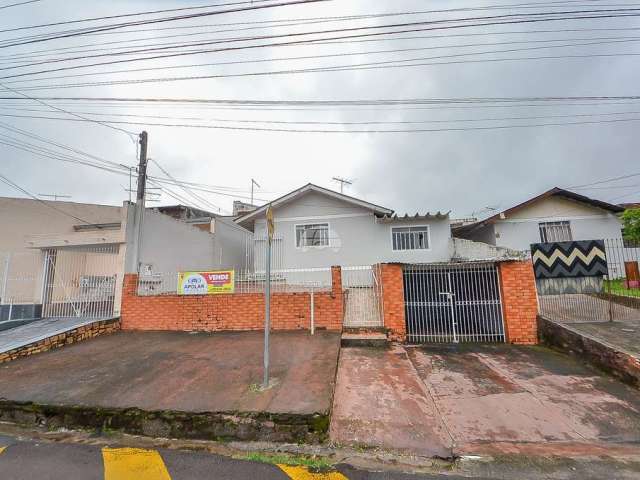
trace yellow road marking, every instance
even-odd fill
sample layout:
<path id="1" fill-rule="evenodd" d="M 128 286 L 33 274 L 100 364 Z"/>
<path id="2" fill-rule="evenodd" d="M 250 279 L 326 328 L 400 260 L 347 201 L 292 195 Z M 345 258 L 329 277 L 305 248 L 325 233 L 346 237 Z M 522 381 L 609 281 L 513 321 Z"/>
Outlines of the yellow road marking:
<path id="1" fill-rule="evenodd" d="M 112 449 L 103 447 L 104 475 L 104 480 L 172 480 L 159 453 L 154 450 L 149 450 L 129 448 Z"/>
<path id="2" fill-rule="evenodd" d="M 6 448 L 6 446 L 0 446 L 0 454 L 2 454 Z"/>
<path id="3" fill-rule="evenodd" d="M 345 476 L 338 472 L 322 473 L 310 473 L 306 467 L 295 466 L 279 465 L 277 466 L 286 473 L 292 480 L 349 480 Z"/>

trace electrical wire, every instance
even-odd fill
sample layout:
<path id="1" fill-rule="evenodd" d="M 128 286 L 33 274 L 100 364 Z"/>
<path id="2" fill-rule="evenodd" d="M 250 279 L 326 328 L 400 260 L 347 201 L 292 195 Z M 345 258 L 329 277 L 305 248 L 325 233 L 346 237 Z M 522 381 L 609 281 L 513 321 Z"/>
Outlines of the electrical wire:
<path id="1" fill-rule="evenodd" d="M 17 184 L 1 173 L 0 174 L 0 181 L 30 197 L 46 207 L 51 209 L 68 217 L 89 225 L 95 225 L 95 222 L 91 222 L 82 218 L 69 213 L 53 205 L 49 202 L 43 201 L 33 194 Z"/>
<path id="2" fill-rule="evenodd" d="M 0 10 L 3 9 L 19 6 L 29 4 L 39 2 L 43 0 L 28 0 L 22 2 L 5 5 L 0 6 Z"/>
<path id="3" fill-rule="evenodd" d="M 92 27 L 80 30 L 55 32 L 35 38 L 11 39 L 7 40 L 14 43 L 4 43 L 0 40 L 0 48 L 5 48 L 54 40 L 74 37 L 86 35 L 87 33 L 100 32 L 125 28 L 131 26 L 163 23 L 211 16 L 232 13 L 260 10 L 271 8 L 314 3 L 332 1 L 330 0 L 289 0 L 291 1 L 270 4 L 266 5 L 252 5 L 248 7 L 243 7 L 192 14 L 130 22 Z M 272 1 L 270 0 L 258 0 L 261 1 Z"/>
<path id="4" fill-rule="evenodd" d="M 632 173 L 634 174 L 630 174 L 617 177 L 610 178 L 603 180 L 590 183 L 586 184 L 572 186 L 567 188 L 571 188 L 575 189 L 593 186 L 611 182 L 621 180 L 638 176 L 640 176 L 640 173 Z"/>
<path id="5" fill-rule="evenodd" d="M 192 191 L 186 186 L 182 185 L 181 187 L 184 192 L 190 195 L 198 201 L 205 205 L 209 205 L 209 208 L 213 207 L 219 211 L 223 210 L 218 206 L 210 202 L 206 199 Z M 155 159 L 151 159 L 166 177 L 174 181 L 176 181 L 174 177 Z"/>
<path id="6" fill-rule="evenodd" d="M 122 132 L 130 136 L 135 135 L 135 133 L 118 127 L 115 127 L 104 122 L 79 115 L 69 112 L 63 109 L 49 104 L 39 99 L 31 97 L 18 90 L 16 90 L 1 83 L 0 82 L 0 87 L 15 94 L 19 95 L 25 98 L 36 102 L 48 107 L 53 110 L 59 111 L 78 118 L 79 119 L 101 125 L 114 130 Z"/>
<path id="7" fill-rule="evenodd" d="M 477 24 L 454 25 L 412 29 L 392 32 L 383 32 L 363 33 L 352 35 L 340 36 L 318 39 L 297 40 L 285 42 L 279 42 L 263 44 L 234 46 L 214 49 L 196 50 L 184 52 L 171 53 L 137 58 L 115 60 L 47 69 L 31 72 L 27 72 L 6 76 L 0 78 L 6 79 L 64 71 L 108 65 L 179 57 L 191 55 L 225 52 L 258 48 L 300 45 L 308 44 L 318 40 L 331 40 L 356 38 L 422 31 L 427 31 L 441 29 L 461 28 L 477 26 L 498 25 L 516 23 L 523 23 L 554 20 L 560 19 L 534 19 L 532 20 Z M 571 17 L 572 20 L 578 19 L 597 18 L 607 18 L 609 17 Z M 335 66 L 329 68 L 333 69 L 338 68 L 347 68 L 350 66 Z M 307 69 L 302 72 L 293 72 L 298 74 L 315 70 Z M 640 12 L 632 15 L 635 16 L 640 16 Z M 286 36 L 290 36 L 299 35 L 294 33 Z M 303 35 L 309 35 L 309 33 L 304 33 Z M 265 74 L 272 74 L 270 71 Z"/>
<path id="8" fill-rule="evenodd" d="M 365 133 L 427 133 L 442 132 L 496 130 L 539 127 L 601 124 L 610 124 L 640 121 L 640 117 L 633 118 L 577 121 L 573 122 L 558 122 L 531 124 L 521 124 L 473 127 L 457 127 L 422 129 L 363 129 L 353 130 L 303 129 L 292 129 L 286 128 L 230 126 L 226 125 L 207 125 L 172 123 L 162 123 L 119 121 L 114 120 L 108 123 L 117 124 L 185 128 L 239 131 L 268 132 L 307 133 L 317 133 L 326 134 L 333 133 L 342 134 Z M 0 117 L 4 117 L 38 119 L 72 121 L 82 121 L 74 119 L 39 116 L 28 116 L 5 114 L 0 114 Z"/>

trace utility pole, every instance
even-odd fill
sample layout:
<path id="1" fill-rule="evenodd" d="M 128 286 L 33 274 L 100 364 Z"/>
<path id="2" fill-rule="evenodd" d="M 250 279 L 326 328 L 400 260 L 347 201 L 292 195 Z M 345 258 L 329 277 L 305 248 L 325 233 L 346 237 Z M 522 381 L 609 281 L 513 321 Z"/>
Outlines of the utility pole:
<path id="1" fill-rule="evenodd" d="M 266 211 L 267 229 L 266 256 L 265 303 L 264 350 L 263 361 L 264 367 L 262 388 L 265 390 L 270 387 L 269 366 L 270 368 L 270 349 L 269 345 L 270 341 L 271 315 L 271 258 L 272 242 L 275 227 L 274 225 L 273 210 L 270 203 Z"/>
<path id="2" fill-rule="evenodd" d="M 344 187 L 346 185 L 351 185 L 354 183 L 353 182 L 344 178 L 338 177 L 333 177 L 332 180 L 336 182 L 340 183 L 340 193 L 343 193 Z"/>
<path id="3" fill-rule="evenodd" d="M 254 185 L 258 187 L 259 188 L 261 188 L 259 184 L 252 178 L 251 181 L 251 205 L 254 205 Z"/>
<path id="4" fill-rule="evenodd" d="M 138 170 L 137 189 L 136 194 L 135 213 L 134 264 L 138 273 L 140 272 L 141 258 L 142 227 L 144 216 L 147 173 L 147 155 L 148 135 L 145 130 L 139 135 L 140 153 Z"/>

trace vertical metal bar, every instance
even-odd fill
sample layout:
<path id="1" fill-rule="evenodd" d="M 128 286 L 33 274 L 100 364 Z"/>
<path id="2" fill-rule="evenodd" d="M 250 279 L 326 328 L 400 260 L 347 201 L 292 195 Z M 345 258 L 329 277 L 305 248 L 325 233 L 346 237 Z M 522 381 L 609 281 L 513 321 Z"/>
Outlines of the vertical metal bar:
<path id="1" fill-rule="evenodd" d="M 314 288 L 315 287 L 311 286 L 310 301 L 310 308 L 311 312 L 310 313 L 311 331 L 311 335 L 315 335 L 315 313 L 314 292 Z"/>
<path id="2" fill-rule="evenodd" d="M 452 290 L 451 273 L 449 272 L 447 277 L 449 285 L 449 296 L 448 294 L 450 305 L 452 318 L 453 334 L 453 342 L 458 344 L 458 333 L 457 328 L 458 328 L 455 309 L 454 304 L 454 300 Z"/>
<path id="3" fill-rule="evenodd" d="M 269 388 L 269 346 L 270 324 L 271 279 L 271 242 L 268 238 L 266 248 L 266 265 L 265 300 L 265 321 L 264 344 L 264 367 L 263 388 Z"/>
<path id="4" fill-rule="evenodd" d="M 1 296 L 1 302 L 4 303 L 6 298 L 7 286 L 9 279 L 9 273 L 11 261 L 11 253 L 7 253 L 6 255 L 5 264 L 5 270 L 3 276 L 3 284 Z"/>

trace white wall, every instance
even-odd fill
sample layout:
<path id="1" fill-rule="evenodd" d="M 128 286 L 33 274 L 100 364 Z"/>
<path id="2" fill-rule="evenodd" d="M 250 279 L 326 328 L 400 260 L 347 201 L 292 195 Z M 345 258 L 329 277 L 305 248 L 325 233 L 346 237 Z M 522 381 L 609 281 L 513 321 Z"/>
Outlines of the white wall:
<path id="1" fill-rule="evenodd" d="M 238 225 L 230 218 L 225 218 L 217 217 L 213 221 L 215 252 L 217 256 L 217 263 L 223 268 L 233 268 L 237 270 L 251 267 L 252 254 L 246 249 L 253 248 L 252 241 L 252 233 Z"/>
<path id="2" fill-rule="evenodd" d="M 475 231 L 464 237 L 470 239 L 516 250 L 528 250 L 531 244 L 540 242 L 539 223 L 543 222 L 566 221 L 570 222 L 573 240 L 583 240 L 621 238 L 621 222 L 617 216 L 602 209 L 561 197 L 550 197 L 541 200 L 531 205 L 524 207 L 502 219 L 497 220 L 494 224 Z"/>
<path id="3" fill-rule="evenodd" d="M 448 219 L 437 220 L 385 223 L 378 221 L 370 210 L 313 192 L 309 192 L 295 201 L 274 209 L 275 236 L 282 238 L 283 264 L 282 268 L 292 269 L 299 268 L 323 268 L 335 265 L 347 266 L 368 265 L 383 262 L 407 262 L 411 263 L 445 261 L 449 259 L 449 250 L 450 228 Z M 392 248 L 391 228 L 412 226 L 430 225 L 430 249 L 394 252 Z M 326 247 L 317 247 L 297 248 L 295 242 L 295 225 L 307 223 L 329 223 L 330 235 L 330 245 Z M 266 222 L 263 217 L 255 222 L 255 238 L 265 238 Z M 256 258 L 261 257 L 257 251 Z"/>
<path id="4" fill-rule="evenodd" d="M 540 242 L 539 221 L 555 221 L 565 220 L 570 222 L 573 240 L 589 240 L 598 239 L 621 238 L 621 221 L 613 214 L 598 214 L 589 218 L 581 217 L 577 218 L 565 217 L 550 220 L 546 219 L 542 220 L 538 219 L 515 221 L 500 221 L 495 224 L 496 235 L 499 237 L 495 240 L 497 245 L 518 250 L 525 250 L 530 248 L 530 244 Z"/>

